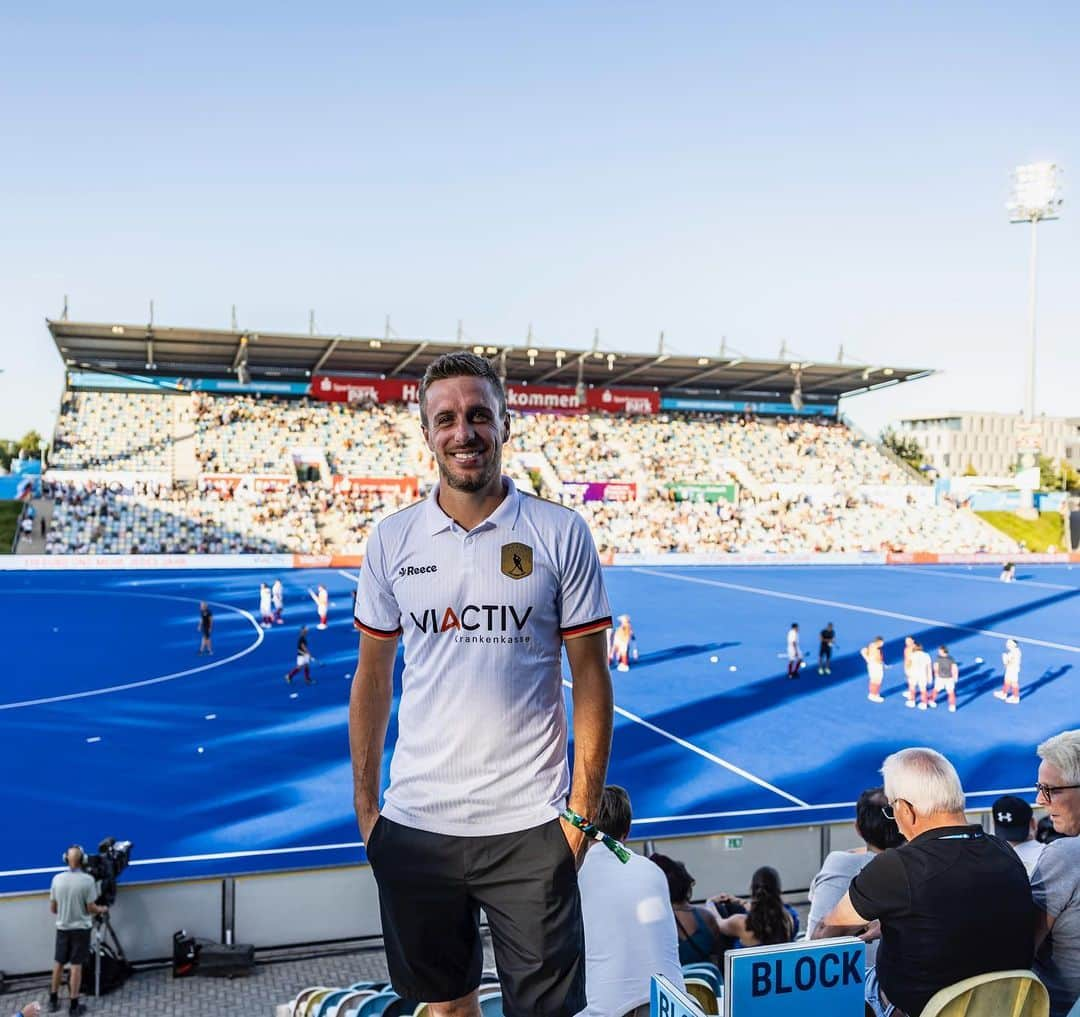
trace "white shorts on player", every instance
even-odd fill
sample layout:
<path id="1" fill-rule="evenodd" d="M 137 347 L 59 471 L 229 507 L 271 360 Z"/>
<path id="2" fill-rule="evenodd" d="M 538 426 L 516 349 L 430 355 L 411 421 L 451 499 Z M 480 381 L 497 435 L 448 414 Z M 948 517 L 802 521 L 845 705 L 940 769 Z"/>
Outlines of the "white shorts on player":
<path id="1" fill-rule="evenodd" d="M 1016 640 L 1010 638 L 1006 642 L 1006 649 L 1002 656 L 1002 660 L 1004 671 L 1004 680 L 1002 689 L 995 691 L 993 696 L 1015 706 L 1020 702 L 1020 674 L 1022 659 L 1022 652 Z"/>

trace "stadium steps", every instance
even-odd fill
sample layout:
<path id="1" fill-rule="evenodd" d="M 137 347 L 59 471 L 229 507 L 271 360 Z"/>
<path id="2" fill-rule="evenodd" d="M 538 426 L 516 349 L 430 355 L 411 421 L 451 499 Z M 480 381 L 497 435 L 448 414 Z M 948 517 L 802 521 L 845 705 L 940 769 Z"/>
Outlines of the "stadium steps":
<path id="1" fill-rule="evenodd" d="M 45 554 L 45 540 L 41 535 L 40 524 L 41 518 L 45 519 L 47 528 L 51 528 L 53 517 L 53 503 L 50 499 L 42 498 L 36 498 L 31 503 L 35 513 L 33 533 L 30 537 L 20 536 L 15 549 L 17 554 Z"/>
<path id="2" fill-rule="evenodd" d="M 196 454 L 196 429 L 191 413 L 191 406 L 189 398 L 174 398 L 173 403 L 173 439 L 171 445 L 173 482 L 179 484 L 192 485 L 197 481 L 200 469 Z"/>

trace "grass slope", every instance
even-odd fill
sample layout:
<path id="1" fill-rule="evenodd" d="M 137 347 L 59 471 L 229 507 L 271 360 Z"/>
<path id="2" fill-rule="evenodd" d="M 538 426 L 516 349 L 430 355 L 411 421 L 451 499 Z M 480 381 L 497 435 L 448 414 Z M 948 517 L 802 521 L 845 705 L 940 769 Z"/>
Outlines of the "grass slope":
<path id="1" fill-rule="evenodd" d="M 1064 523 L 1062 515 L 1058 512 L 1048 511 L 1041 512 L 1037 520 L 1025 520 L 1008 511 L 983 511 L 976 513 L 983 519 L 1015 540 L 1024 541 L 1028 550 L 1035 552 L 1045 552 L 1051 544 L 1059 551 L 1064 549 Z"/>
<path id="2" fill-rule="evenodd" d="M 10 553 L 16 530 L 17 521 L 23 507 L 23 503 L 18 501 L 0 501 L 0 553 Z"/>

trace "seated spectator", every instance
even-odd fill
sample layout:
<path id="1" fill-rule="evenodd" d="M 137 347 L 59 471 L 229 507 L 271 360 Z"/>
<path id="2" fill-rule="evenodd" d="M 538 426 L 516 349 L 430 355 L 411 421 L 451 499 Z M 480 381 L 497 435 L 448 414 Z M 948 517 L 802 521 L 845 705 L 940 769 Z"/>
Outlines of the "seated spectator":
<path id="1" fill-rule="evenodd" d="M 811 882 L 809 893 L 811 906 L 807 920 L 807 937 L 813 939 L 824 920 L 840 901 L 854 876 L 859 872 L 878 854 L 890 848 L 897 848 L 904 842 L 894 821 L 886 819 L 882 811 L 887 804 L 883 787 L 877 787 L 862 791 L 856 804 L 855 832 L 864 841 L 864 846 L 846 851 L 833 851 L 827 856 L 821 869 Z M 868 967 L 874 965 L 877 949 L 877 941 L 867 943 L 866 963 Z"/>
<path id="2" fill-rule="evenodd" d="M 1032 875 L 1031 886 L 1036 908 L 1036 955 L 1033 969 L 1048 988 L 1052 1017 L 1066 1017 L 1080 997 L 1080 733 L 1079 729 L 1064 732 L 1040 744 L 1036 752 L 1042 761 L 1039 765 L 1036 803 L 1048 809 L 1055 831 L 1063 837 L 1046 845 Z"/>
<path id="3" fill-rule="evenodd" d="M 792 941 L 798 930 L 798 913 L 783 902 L 779 873 L 773 867 L 763 866 L 755 871 L 752 878 L 750 899 L 744 900 L 723 893 L 709 900 L 715 906 L 728 912 L 721 915 L 718 923 L 721 934 L 733 940 L 733 946 L 756 946 L 780 944 Z"/>
<path id="4" fill-rule="evenodd" d="M 633 854 L 625 865 L 605 847 L 591 840 L 578 876 L 585 932 L 587 1008 L 580 1013 L 586 1017 L 648 1017 L 651 974 L 663 975 L 679 988 L 684 988 L 675 923 L 664 873 L 641 855 Z M 629 835 L 632 816 L 630 798 L 623 788 L 612 785 L 605 788 L 596 818 L 598 828 L 621 841 Z"/>
<path id="5" fill-rule="evenodd" d="M 1039 820 L 1036 827 L 1036 840 L 1041 844 L 1046 845 L 1064 837 L 1055 830 L 1052 819 L 1049 815 L 1044 815 Z"/>
<path id="6" fill-rule="evenodd" d="M 654 854 L 649 857 L 664 873 L 667 879 L 669 898 L 674 914 L 679 946 L 679 959 L 681 964 L 708 962 L 720 964 L 726 944 L 721 935 L 716 915 L 706 906 L 692 904 L 690 899 L 695 882 L 683 863 L 661 854 Z"/>
<path id="7" fill-rule="evenodd" d="M 994 802 L 991 810 L 993 818 L 995 836 L 1009 844 L 1018 855 L 1030 877 L 1045 846 L 1035 839 L 1036 825 L 1031 806 L 1018 797 L 1007 794 Z"/>
<path id="8" fill-rule="evenodd" d="M 1030 967 L 1033 956 L 1034 905 L 1026 873 L 1014 851 L 978 826 L 967 825 L 961 781 L 949 760 L 930 748 L 904 748 L 884 760 L 885 812 L 909 843 L 879 853 L 855 876 L 839 904 L 825 919 L 822 937 L 856 932 L 875 920 L 880 922 L 882 943 L 875 967 L 867 972 L 866 1000 L 879 1017 L 917 1017 L 938 990 L 977 974 Z"/>

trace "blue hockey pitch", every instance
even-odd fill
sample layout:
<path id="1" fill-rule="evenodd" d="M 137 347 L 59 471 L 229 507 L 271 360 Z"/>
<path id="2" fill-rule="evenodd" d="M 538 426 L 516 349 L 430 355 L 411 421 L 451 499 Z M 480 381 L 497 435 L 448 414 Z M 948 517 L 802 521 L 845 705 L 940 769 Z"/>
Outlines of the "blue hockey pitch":
<path id="1" fill-rule="evenodd" d="M 1080 655 L 1080 566 L 1020 567 L 1015 585 L 999 584 L 995 567 L 619 567 L 605 571 L 613 608 L 632 615 L 641 656 L 629 673 L 614 674 L 617 712 L 610 780 L 630 789 L 636 811 L 634 837 L 660 837 L 847 818 L 858 791 L 877 782 L 882 757 L 903 745 L 929 744 L 955 762 L 973 806 L 986 805 L 1000 792 L 1034 785 L 1038 741 L 1080 723 L 1076 685 Z M 8 833 L 0 850 L 0 893 L 44 888 L 68 843 L 93 847 L 106 834 L 135 841 L 134 862 L 124 882 L 318 866 L 363 860 L 352 811 L 346 704 L 358 645 L 349 612 L 354 581 L 346 571 L 281 572 L 286 592 L 286 624 L 264 632 L 257 623 L 258 585 L 275 574 L 247 570 L 190 572 L 0 572 L 0 596 L 13 640 L 0 695 L 0 723 L 7 767 L 5 799 Z M 931 649 L 946 642 L 960 664 L 959 710 L 905 710 L 899 648 L 910 633 Z M 1007 635 L 1020 640 L 1024 653 L 1022 703 L 1012 707 L 991 696 L 1001 679 L 1000 655 Z M 886 638 L 885 704 L 870 704 L 859 648 L 877 633 Z M 317 684 L 285 683 L 301 623 L 309 625 Z M 784 638 L 791 621 L 799 622 L 809 663 L 795 682 L 785 679 Z M 816 632 L 830 620 L 838 632 L 832 675 L 817 675 Z M 215 656 L 197 656 L 199 601 L 213 605 Z M 307 590 L 321 581 L 332 593 L 330 627 L 319 633 Z"/>

